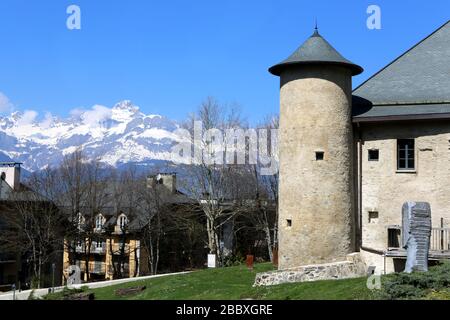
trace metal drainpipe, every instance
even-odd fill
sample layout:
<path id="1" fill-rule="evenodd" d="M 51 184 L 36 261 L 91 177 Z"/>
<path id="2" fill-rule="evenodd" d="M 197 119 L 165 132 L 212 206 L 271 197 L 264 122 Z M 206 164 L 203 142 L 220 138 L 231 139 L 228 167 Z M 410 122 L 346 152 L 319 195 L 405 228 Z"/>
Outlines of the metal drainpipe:
<path id="1" fill-rule="evenodd" d="M 363 248 L 362 237 L 362 139 L 361 128 L 360 123 L 357 123 L 357 146 L 358 150 L 357 165 L 358 170 L 357 171 L 358 178 L 357 179 L 357 195 L 358 199 L 357 203 L 358 209 L 357 207 L 358 213 L 358 237 L 359 235 L 358 244 L 359 248 Z"/>

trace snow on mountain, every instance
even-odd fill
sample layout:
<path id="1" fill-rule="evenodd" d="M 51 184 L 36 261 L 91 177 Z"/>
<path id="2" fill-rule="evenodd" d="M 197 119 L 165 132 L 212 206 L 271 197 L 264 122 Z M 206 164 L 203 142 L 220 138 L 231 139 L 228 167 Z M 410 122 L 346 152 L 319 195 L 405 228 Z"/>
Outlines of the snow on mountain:
<path id="1" fill-rule="evenodd" d="M 123 101 L 110 108 L 96 104 L 90 110 L 79 109 L 73 110 L 69 118 L 61 119 L 47 114 L 44 119 L 38 120 L 37 113 L 33 111 L 15 112 L 8 116 L 0 117 L 0 155 L 4 158 L 9 158 L 15 161 L 23 162 L 26 169 L 33 171 L 42 169 L 48 166 L 58 165 L 65 155 L 72 153 L 80 147 L 89 159 L 98 159 L 110 165 L 115 166 L 131 162 L 135 163 L 167 160 L 171 159 L 171 146 L 178 140 L 174 132 L 179 127 L 174 121 L 159 115 L 146 115 L 129 101 Z"/>

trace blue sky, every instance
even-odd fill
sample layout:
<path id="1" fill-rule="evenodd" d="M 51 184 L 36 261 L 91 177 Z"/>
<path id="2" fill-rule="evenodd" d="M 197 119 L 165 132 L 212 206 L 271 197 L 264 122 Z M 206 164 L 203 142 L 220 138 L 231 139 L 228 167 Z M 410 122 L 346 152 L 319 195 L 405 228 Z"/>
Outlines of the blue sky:
<path id="1" fill-rule="evenodd" d="M 347 58 L 364 67 L 366 72 L 354 79 L 354 85 L 358 84 L 450 19 L 450 0 L 423 1 L 361 0 L 336 1 L 332 0 L 297 0 L 293 1 L 267 0 L 187 1 L 123 0 L 0 0 L 0 103 L 16 110 L 36 110 L 42 118 L 46 112 L 65 117 L 74 108 L 89 108 L 97 104 L 110 107 L 120 100 L 128 99 L 140 106 L 143 112 L 161 114 L 176 119 L 183 119 L 187 113 L 194 111 L 205 97 L 214 96 L 224 103 L 240 103 L 243 113 L 253 124 L 261 120 L 268 114 L 276 113 L 279 107 L 278 79 L 267 72 L 267 68 L 285 58 L 312 33 L 316 16 L 318 20 L 320 33 Z M 382 14 L 382 30 L 370 30 L 366 27 L 367 7 L 372 4 L 380 6 Z M 68 30 L 66 26 L 66 9 L 71 3 L 81 7 L 81 30 Z"/>

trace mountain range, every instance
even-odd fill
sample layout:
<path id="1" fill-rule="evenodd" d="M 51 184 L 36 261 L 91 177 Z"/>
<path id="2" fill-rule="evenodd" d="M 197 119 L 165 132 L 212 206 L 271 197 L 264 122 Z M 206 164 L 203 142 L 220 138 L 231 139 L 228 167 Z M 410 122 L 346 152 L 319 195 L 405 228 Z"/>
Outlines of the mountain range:
<path id="1" fill-rule="evenodd" d="M 56 166 L 60 164 L 64 156 L 72 153 L 81 147 L 85 156 L 89 159 L 97 159 L 109 165 L 116 167 L 129 163 L 151 164 L 157 162 L 165 162 L 171 159 L 171 147 L 178 140 L 174 132 L 179 126 L 176 122 L 160 115 L 147 115 L 141 112 L 139 108 L 129 101 L 125 100 L 110 108 L 104 106 L 96 105 L 87 110 L 81 109 L 73 110 L 69 117 L 62 119 L 49 114 L 42 120 L 36 120 L 36 113 L 32 111 L 14 112 L 7 116 L 0 117 L 0 161 L 11 161 L 22 162 L 25 169 L 29 171 L 41 170 L 49 166 Z"/>

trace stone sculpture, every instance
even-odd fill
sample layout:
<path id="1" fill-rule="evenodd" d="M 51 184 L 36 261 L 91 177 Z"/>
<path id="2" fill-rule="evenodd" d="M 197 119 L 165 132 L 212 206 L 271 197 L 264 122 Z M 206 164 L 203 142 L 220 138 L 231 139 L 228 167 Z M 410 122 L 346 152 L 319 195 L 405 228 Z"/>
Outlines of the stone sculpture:
<path id="1" fill-rule="evenodd" d="M 432 224 L 431 219 L 431 211 L 429 203 L 423 202 L 406 202 L 402 208 L 402 217 L 403 221 L 402 226 L 403 242 L 403 246 L 407 251 L 407 259 L 405 268 L 405 272 L 410 273 L 414 271 L 428 271 L 428 257 L 430 242 Z"/>

